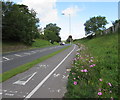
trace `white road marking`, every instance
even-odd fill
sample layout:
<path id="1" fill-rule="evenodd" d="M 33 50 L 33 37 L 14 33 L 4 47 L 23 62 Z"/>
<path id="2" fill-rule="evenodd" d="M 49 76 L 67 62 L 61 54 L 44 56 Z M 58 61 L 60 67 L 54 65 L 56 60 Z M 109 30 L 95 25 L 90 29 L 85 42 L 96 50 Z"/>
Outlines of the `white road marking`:
<path id="1" fill-rule="evenodd" d="M 37 53 L 35 51 L 31 51 L 33 53 Z"/>
<path id="2" fill-rule="evenodd" d="M 29 55 L 32 53 L 25 53 L 23 54 Z"/>
<path id="3" fill-rule="evenodd" d="M 2 57 L 5 58 L 3 59 L 10 60 L 10 59 L 6 57 Z"/>
<path id="4" fill-rule="evenodd" d="M 58 70 L 58 68 L 68 57 L 74 50 L 75 50 L 76 44 L 73 49 L 61 62 L 48 74 L 36 87 L 26 96 L 24 100 L 28 100 L 26 99 L 29 98 L 42 86 L 50 76 L 54 73 L 57 68 Z"/>
<path id="5" fill-rule="evenodd" d="M 32 79 L 33 76 L 36 74 L 37 72 L 34 73 L 27 76 L 13 83 L 13 84 L 18 84 L 18 85 L 25 85 L 27 82 L 30 81 L 30 79 Z M 21 81 L 24 79 L 28 78 L 26 81 Z M 28 77 L 29 77 L 29 78 Z"/>
<path id="6" fill-rule="evenodd" d="M 14 96 L 14 94 L 5 93 L 5 95 L 10 96 Z"/>
<path id="7" fill-rule="evenodd" d="M 21 55 L 15 54 L 14 53 L 15 56 L 22 57 Z"/>

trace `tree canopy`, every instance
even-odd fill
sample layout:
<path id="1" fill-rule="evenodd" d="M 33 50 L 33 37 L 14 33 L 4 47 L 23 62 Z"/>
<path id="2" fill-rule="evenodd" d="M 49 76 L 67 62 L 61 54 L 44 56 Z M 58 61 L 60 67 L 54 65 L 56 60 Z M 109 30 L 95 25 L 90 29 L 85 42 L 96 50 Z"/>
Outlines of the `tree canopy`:
<path id="1" fill-rule="evenodd" d="M 36 18 L 36 13 L 33 9 L 31 10 L 28 9 L 28 6 L 24 5 L 15 4 L 15 3 L 7 1 L 8 2 L 2 2 L 2 30 L 3 28 L 2 34 L 2 38 L 3 40 L 7 40 L 18 41 L 23 42 L 30 45 L 32 44 L 32 40 L 38 37 L 39 37 L 38 28 L 37 30 L 38 26 L 39 20 L 40 19 Z"/>
<path id="2" fill-rule="evenodd" d="M 66 42 L 70 42 L 69 43 L 73 41 L 72 36 L 70 34 L 66 41 Z"/>
<path id="3" fill-rule="evenodd" d="M 99 34 L 105 29 L 105 25 L 108 23 L 106 19 L 106 17 L 98 16 L 97 17 L 93 17 L 86 21 L 84 25 L 85 27 L 86 34 L 84 35 L 88 35 L 91 34 L 91 35 L 95 34 Z"/>
<path id="4" fill-rule="evenodd" d="M 46 25 L 46 27 L 44 29 L 44 34 L 46 39 L 52 43 L 56 42 L 60 42 L 61 40 L 60 36 L 59 35 L 60 30 L 62 29 L 55 24 L 49 23 L 51 24 Z"/>

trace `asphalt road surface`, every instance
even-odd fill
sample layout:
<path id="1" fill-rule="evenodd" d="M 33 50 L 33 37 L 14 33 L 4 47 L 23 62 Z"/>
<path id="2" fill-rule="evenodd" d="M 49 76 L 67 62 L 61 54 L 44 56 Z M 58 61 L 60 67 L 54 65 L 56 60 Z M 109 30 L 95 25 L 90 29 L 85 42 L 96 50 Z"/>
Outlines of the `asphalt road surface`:
<path id="1" fill-rule="evenodd" d="M 62 98 L 64 95 L 66 91 L 67 80 L 69 72 L 69 70 L 68 69 L 72 67 L 72 61 L 75 56 L 77 48 L 77 46 L 76 45 L 72 45 L 71 47 L 56 55 L 36 65 L 30 69 L 25 72 L 19 74 L 6 81 L 2 83 L 2 89 L 0 89 L 0 94 L 2 97 L 3 98 L 12 98 L 11 100 L 16 100 L 14 98 L 21 98 L 21 100 L 31 98 Z"/>
<path id="2" fill-rule="evenodd" d="M 62 48 L 66 47 L 68 45 L 63 45 L 65 46 L 60 46 L 48 47 L 39 49 L 29 50 L 24 51 L 20 52 L 22 51 L 19 52 L 11 53 L 3 55 L 2 54 L 2 59 L 0 59 L 0 63 L 2 63 L 2 67 L 1 65 L 2 69 L 2 72 L 0 73 L 5 72 L 19 66 L 32 61 L 36 59 L 49 54 L 61 49 Z"/>

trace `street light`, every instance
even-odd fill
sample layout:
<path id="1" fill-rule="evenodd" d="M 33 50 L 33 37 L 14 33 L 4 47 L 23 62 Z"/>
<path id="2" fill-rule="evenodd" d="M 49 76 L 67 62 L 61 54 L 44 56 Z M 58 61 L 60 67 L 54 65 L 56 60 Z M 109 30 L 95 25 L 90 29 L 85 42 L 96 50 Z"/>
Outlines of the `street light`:
<path id="1" fill-rule="evenodd" d="M 69 15 L 69 34 L 71 34 L 71 14 L 67 14 Z M 70 40 L 70 45 L 71 43 L 71 38 Z M 65 15 L 63 12 L 62 15 Z"/>

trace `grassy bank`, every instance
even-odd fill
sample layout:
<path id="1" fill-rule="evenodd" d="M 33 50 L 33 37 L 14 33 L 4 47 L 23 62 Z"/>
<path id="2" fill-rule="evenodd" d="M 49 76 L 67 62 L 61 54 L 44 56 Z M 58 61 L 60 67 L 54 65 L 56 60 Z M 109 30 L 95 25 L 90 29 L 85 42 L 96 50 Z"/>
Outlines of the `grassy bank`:
<path id="1" fill-rule="evenodd" d="M 39 63 L 51 57 L 52 57 L 57 54 L 61 52 L 70 47 L 71 46 L 67 46 L 67 47 L 61 49 L 46 56 L 44 56 L 31 62 L 18 67 L 11 70 L 3 73 L 4 74 L 0 74 L 0 83 L 2 80 L 2 82 L 14 76 L 27 70 Z"/>
<path id="2" fill-rule="evenodd" d="M 49 41 L 38 39 L 36 39 L 34 43 L 33 41 L 33 44 L 30 46 L 24 44 L 19 42 L 14 42 L 10 41 L 12 42 L 8 41 L 3 41 L 2 44 L 2 52 L 4 53 L 18 51 L 30 49 L 37 48 L 41 48 L 51 46 L 58 45 L 58 43 L 51 44 Z"/>
<path id="3" fill-rule="evenodd" d="M 110 34 L 102 36 L 96 37 L 90 40 L 86 39 L 83 39 L 76 42 L 77 43 L 79 43 L 79 49 L 77 52 L 76 57 L 74 60 L 74 64 L 71 70 L 71 72 L 69 76 L 67 90 L 68 88 L 68 92 L 65 94 L 65 98 L 111 98 L 111 99 L 115 98 L 119 98 L 118 91 L 118 34 L 116 33 L 114 34 Z"/>

